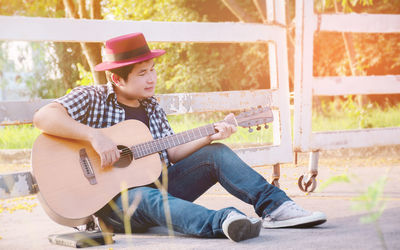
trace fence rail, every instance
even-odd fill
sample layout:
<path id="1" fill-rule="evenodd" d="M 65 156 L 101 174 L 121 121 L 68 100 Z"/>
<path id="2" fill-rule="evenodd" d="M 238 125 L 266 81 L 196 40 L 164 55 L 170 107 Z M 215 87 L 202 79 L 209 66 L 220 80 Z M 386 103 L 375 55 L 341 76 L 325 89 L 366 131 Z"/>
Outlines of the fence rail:
<path id="1" fill-rule="evenodd" d="M 287 48 L 285 21 L 285 9 L 284 2 L 277 0 L 267 0 L 268 13 L 273 13 L 268 19 L 284 25 L 264 24 L 229 23 L 163 22 L 139 21 L 79 20 L 74 19 L 58 18 L 18 17 L 0 16 L 0 40 L 9 41 L 42 41 L 65 42 L 103 42 L 111 37 L 134 32 L 143 32 L 148 42 L 178 42 L 215 43 L 263 43 L 270 48 L 270 69 L 271 89 L 221 92 L 168 94 L 158 96 L 160 103 L 165 110 L 167 114 L 181 114 L 195 112 L 216 111 L 245 109 L 257 106 L 272 105 L 274 115 L 273 130 L 273 145 L 235 150 L 239 156 L 250 165 L 274 165 L 273 184 L 278 185 L 280 163 L 291 162 L 293 158 L 289 101 L 289 95 Z M 0 102 L 0 124 L 5 125 L 31 122 L 35 110 L 52 100 L 38 100 L 34 101 L 14 102 Z M 26 194 L 31 193 L 26 187 L 27 182 L 20 173 L 11 176 L 7 176 L 7 180 L 24 180 L 8 185 L 8 192 L 4 191 L 4 178 L 0 174 L 0 198 L 9 198 L 13 189 L 25 188 Z"/>
<path id="2" fill-rule="evenodd" d="M 104 20 L 55 18 L 26 17 L 0 16 L 0 40 L 44 41 L 67 42 L 103 42 L 111 37 L 122 35 L 132 32 L 141 32 L 145 34 L 146 40 L 154 42 L 227 42 L 258 42 L 277 41 L 276 36 L 281 33 L 285 34 L 285 29 L 277 25 L 269 25 L 242 23 L 235 23 L 223 22 L 219 23 L 203 22 L 166 22 L 144 21 L 126 21 Z"/>
<path id="3" fill-rule="evenodd" d="M 318 152 L 322 150 L 389 145 L 400 143 L 400 127 L 340 131 L 312 132 L 312 104 L 313 96 L 324 95 L 333 96 L 355 94 L 391 94 L 400 93 L 400 76 L 365 76 L 313 77 L 314 51 L 314 33 L 322 31 L 368 33 L 400 33 L 400 15 L 362 14 L 314 14 L 314 1 L 296 0 L 296 43 L 295 66 L 295 100 L 294 123 L 294 138 L 293 147 L 295 152 L 312 152 L 310 156 L 309 173 L 299 178 L 299 186 L 304 191 L 313 191 L 316 185 L 315 177 L 318 173 Z M 310 185 L 312 190 L 306 190 Z"/>

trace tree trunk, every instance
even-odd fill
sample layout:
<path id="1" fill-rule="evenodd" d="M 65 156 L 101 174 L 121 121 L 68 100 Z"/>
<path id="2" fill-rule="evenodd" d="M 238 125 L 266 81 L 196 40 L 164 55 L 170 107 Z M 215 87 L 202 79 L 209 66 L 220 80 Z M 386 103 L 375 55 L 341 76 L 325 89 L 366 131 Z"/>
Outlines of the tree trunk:
<path id="1" fill-rule="evenodd" d="M 352 33 L 348 33 L 342 32 L 342 36 L 343 40 L 350 69 L 352 76 L 359 76 L 364 75 L 364 73 L 358 66 L 355 49 L 354 50 L 353 38 Z M 356 95 L 356 100 L 359 106 L 362 107 L 366 105 L 367 101 L 367 96 L 363 95 Z M 336 0 L 332 2 L 334 2 L 335 12 L 337 13 L 339 12 L 339 8 L 337 4 Z"/>
<path id="2" fill-rule="evenodd" d="M 266 1 L 264 0 L 253 0 L 253 2 L 256 7 L 260 17 L 262 19 L 263 23 L 265 23 L 267 22 L 266 13 Z"/>
<path id="3" fill-rule="evenodd" d="M 81 46 L 85 56 L 86 56 L 89 65 L 94 79 L 95 84 L 103 84 L 107 82 L 105 74 L 103 71 L 99 72 L 94 70 L 94 66 L 102 62 L 101 53 L 101 49 L 102 43 L 86 43 L 80 42 Z M 76 9 L 73 0 L 63 0 L 66 9 L 66 13 L 68 13 L 70 17 L 77 19 L 82 18 L 86 18 L 88 17 L 85 5 L 85 0 L 78 0 L 79 8 L 79 14 Z M 102 17 L 101 15 L 100 0 L 91 0 L 91 19 L 101 19 Z"/>
<path id="4" fill-rule="evenodd" d="M 236 0 L 222 0 L 222 1 L 224 4 L 231 12 L 233 14 L 242 22 L 246 22 L 253 23 L 251 22 L 256 22 L 258 21 L 251 16 L 247 14 L 238 3 Z"/>

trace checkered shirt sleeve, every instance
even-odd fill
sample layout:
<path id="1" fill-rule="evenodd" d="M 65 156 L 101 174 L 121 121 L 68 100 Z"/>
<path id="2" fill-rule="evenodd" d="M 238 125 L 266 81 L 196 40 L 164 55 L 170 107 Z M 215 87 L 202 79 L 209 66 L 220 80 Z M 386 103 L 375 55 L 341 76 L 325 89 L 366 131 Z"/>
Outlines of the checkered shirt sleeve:
<path id="1" fill-rule="evenodd" d="M 88 90 L 84 87 L 76 87 L 71 92 L 66 95 L 55 100 L 54 101 L 59 103 L 63 105 L 67 111 L 70 116 L 75 120 L 83 124 L 87 124 L 89 113 L 88 111 L 92 102 L 92 98 Z"/>
<path id="2" fill-rule="evenodd" d="M 110 93 L 114 94 L 112 87 L 103 85 L 103 86 L 97 85 L 99 86 L 83 86 L 75 88 L 68 94 L 55 100 L 57 102 L 63 105 L 66 109 L 68 113 L 72 118 L 81 123 L 96 128 L 100 128 L 109 127 L 125 120 L 125 113 L 122 107 L 118 105 L 115 95 L 110 99 L 108 98 Z M 151 97 L 140 101 L 144 107 L 149 118 L 149 129 L 154 139 L 158 139 L 164 137 L 175 134 L 174 133 L 167 119 L 166 114 L 155 98 Z M 167 150 L 164 150 L 159 153 L 161 159 L 165 162 L 166 166 L 172 165 L 168 158 Z"/>
<path id="3" fill-rule="evenodd" d="M 154 139 L 157 139 L 172 135 L 175 134 L 174 133 L 169 123 L 165 112 L 154 97 L 141 101 L 141 104 L 145 107 L 147 112 L 149 116 L 149 121 L 150 131 Z M 165 162 L 167 167 L 172 165 L 168 158 L 167 150 L 162 150 L 160 154 L 161 159 Z"/>

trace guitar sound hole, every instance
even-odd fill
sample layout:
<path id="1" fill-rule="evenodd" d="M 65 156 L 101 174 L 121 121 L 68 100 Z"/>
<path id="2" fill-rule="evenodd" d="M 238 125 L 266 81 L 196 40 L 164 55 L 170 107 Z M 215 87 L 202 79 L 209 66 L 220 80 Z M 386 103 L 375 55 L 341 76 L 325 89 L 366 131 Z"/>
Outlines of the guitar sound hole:
<path id="1" fill-rule="evenodd" d="M 121 151 L 122 149 L 122 152 L 120 152 L 120 159 L 115 163 L 112 165 L 115 167 L 121 168 L 129 166 L 133 159 L 132 151 L 127 147 L 122 145 L 118 145 L 117 148 Z"/>

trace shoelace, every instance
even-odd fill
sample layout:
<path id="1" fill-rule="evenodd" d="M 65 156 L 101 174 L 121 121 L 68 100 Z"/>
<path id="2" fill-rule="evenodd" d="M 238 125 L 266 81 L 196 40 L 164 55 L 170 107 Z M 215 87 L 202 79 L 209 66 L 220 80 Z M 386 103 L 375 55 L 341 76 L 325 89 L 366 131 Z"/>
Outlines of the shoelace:
<path id="1" fill-rule="evenodd" d="M 282 208 L 274 216 L 268 215 L 264 218 L 265 220 L 270 221 L 279 221 L 283 214 L 289 210 L 294 212 L 295 210 L 298 214 L 298 215 L 302 216 L 308 213 L 307 212 L 307 211 L 302 208 L 295 203 L 293 202 L 291 202 L 287 204 L 284 204 Z"/>

